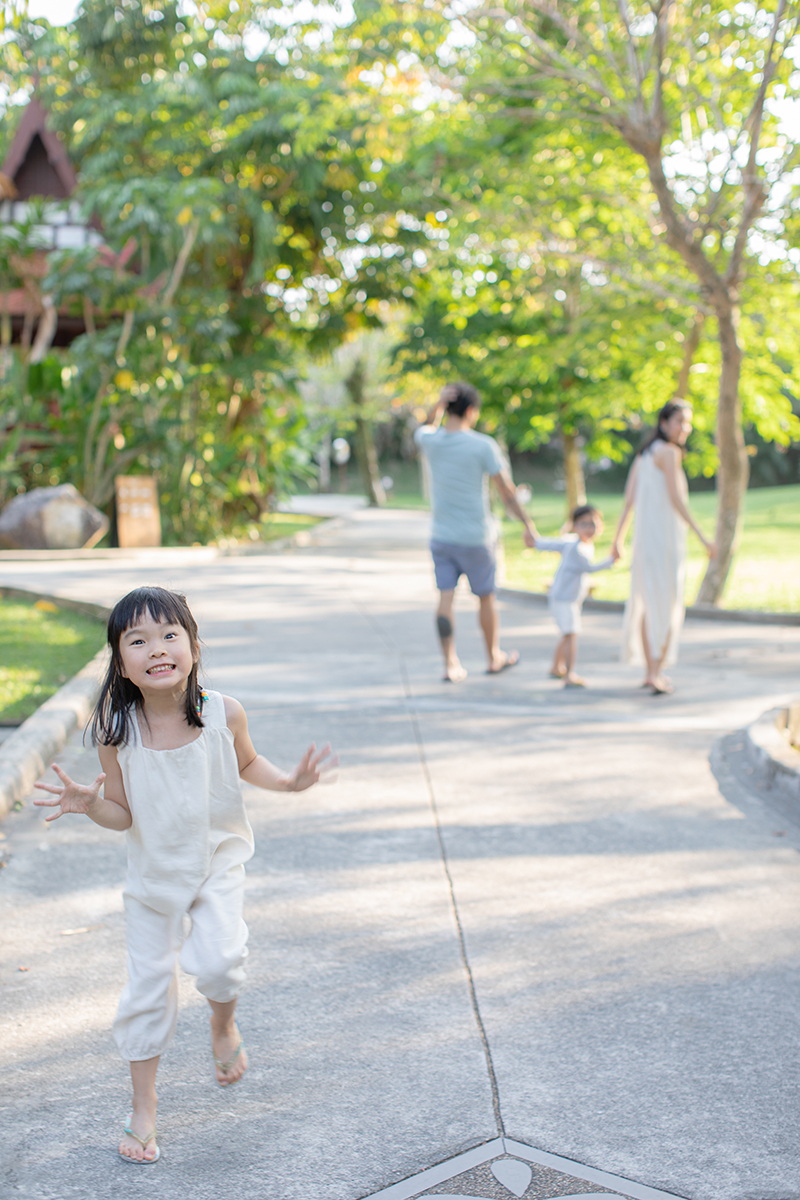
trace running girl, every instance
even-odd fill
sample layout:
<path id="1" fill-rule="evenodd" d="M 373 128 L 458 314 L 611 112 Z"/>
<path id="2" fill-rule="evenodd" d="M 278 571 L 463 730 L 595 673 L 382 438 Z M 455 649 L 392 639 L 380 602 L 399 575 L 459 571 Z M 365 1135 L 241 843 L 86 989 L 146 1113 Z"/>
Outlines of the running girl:
<path id="1" fill-rule="evenodd" d="M 82 813 L 103 827 L 127 831 L 128 871 L 124 895 L 129 973 L 114 1025 L 114 1036 L 123 1058 L 129 1060 L 133 1089 L 132 1111 L 119 1146 L 120 1156 L 135 1164 L 157 1162 L 155 1080 L 160 1057 L 172 1041 L 177 1019 L 177 958 L 211 1005 L 211 1038 L 217 1080 L 223 1087 L 237 1081 L 247 1068 L 247 1056 L 235 1019 L 236 1001 L 245 978 L 247 928 L 242 918 L 244 865 L 253 853 L 253 836 L 243 803 L 240 780 L 272 791 L 300 791 L 309 788 L 335 763 L 328 746 L 318 753 L 313 743 L 292 775 L 286 775 L 254 750 L 243 708 L 235 699 L 202 689 L 198 681 L 200 655 L 196 623 L 183 596 L 155 586 L 131 591 L 115 605 L 107 624 L 111 661 L 91 725 L 103 771 L 91 786 L 79 785 L 54 765 L 62 786 L 36 785 L 53 796 L 34 803 L 58 808 L 48 822 L 66 813 Z M 187 935 L 183 927 L 187 914 L 192 924 Z"/>

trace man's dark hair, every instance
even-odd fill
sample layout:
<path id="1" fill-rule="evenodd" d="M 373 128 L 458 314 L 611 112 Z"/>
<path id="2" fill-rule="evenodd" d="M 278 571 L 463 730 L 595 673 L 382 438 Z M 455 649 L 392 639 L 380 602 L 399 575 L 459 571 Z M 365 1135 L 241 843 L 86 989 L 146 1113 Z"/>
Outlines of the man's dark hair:
<path id="1" fill-rule="evenodd" d="M 587 504 L 576 506 L 571 515 L 571 520 L 572 524 L 583 517 L 591 515 L 602 518 L 602 514 L 599 509 L 594 506 Z"/>
<path id="2" fill-rule="evenodd" d="M 446 409 L 447 414 L 462 418 L 470 407 L 480 407 L 481 400 L 480 395 L 475 387 L 465 382 L 458 382 L 447 386 L 448 398 Z"/>

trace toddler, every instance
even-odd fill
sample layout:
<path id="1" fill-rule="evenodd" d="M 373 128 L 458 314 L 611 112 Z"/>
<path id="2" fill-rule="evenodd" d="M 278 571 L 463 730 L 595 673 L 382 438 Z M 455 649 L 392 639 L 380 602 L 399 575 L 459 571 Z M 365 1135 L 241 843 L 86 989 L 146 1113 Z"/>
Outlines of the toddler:
<path id="1" fill-rule="evenodd" d="M 558 538 L 544 538 L 536 534 L 534 543 L 537 550 L 560 552 L 562 557 L 554 580 L 548 592 L 548 605 L 562 635 L 557 645 L 550 675 L 564 680 L 566 687 L 586 687 L 585 680 L 575 673 L 577 657 L 577 636 L 581 631 L 581 615 L 583 602 L 588 592 L 587 575 L 611 567 L 620 556 L 614 551 L 600 563 L 594 564 L 594 539 L 603 529 L 602 515 L 598 509 L 588 504 L 575 507 L 571 517 L 571 531 Z"/>

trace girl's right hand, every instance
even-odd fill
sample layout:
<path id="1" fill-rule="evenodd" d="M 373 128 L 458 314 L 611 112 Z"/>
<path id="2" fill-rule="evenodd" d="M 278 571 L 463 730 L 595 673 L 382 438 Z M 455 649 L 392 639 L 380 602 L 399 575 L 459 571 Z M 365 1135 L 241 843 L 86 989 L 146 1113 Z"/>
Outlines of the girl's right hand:
<path id="1" fill-rule="evenodd" d="M 90 787 L 76 783 L 54 763 L 52 768 L 62 782 L 62 788 L 36 782 L 35 787 L 54 795 L 55 799 L 34 799 L 34 805 L 41 806 L 58 807 L 59 811 L 47 817 L 47 822 L 57 819 L 65 813 L 76 813 L 88 815 L 98 800 L 101 787 L 106 777 L 102 772 Z"/>
<path id="2" fill-rule="evenodd" d="M 710 542 L 702 538 L 705 551 L 710 560 L 717 556 L 717 548 L 715 542 Z"/>

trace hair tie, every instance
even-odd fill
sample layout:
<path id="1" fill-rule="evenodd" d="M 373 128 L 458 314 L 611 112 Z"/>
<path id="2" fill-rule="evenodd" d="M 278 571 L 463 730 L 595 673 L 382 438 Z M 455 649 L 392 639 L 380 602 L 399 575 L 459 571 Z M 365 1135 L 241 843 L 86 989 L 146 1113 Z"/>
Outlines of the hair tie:
<path id="1" fill-rule="evenodd" d="M 201 689 L 199 699 L 199 701 L 196 705 L 196 711 L 199 716 L 202 711 L 203 704 L 208 701 L 209 697 L 208 693 L 205 689 Z"/>

